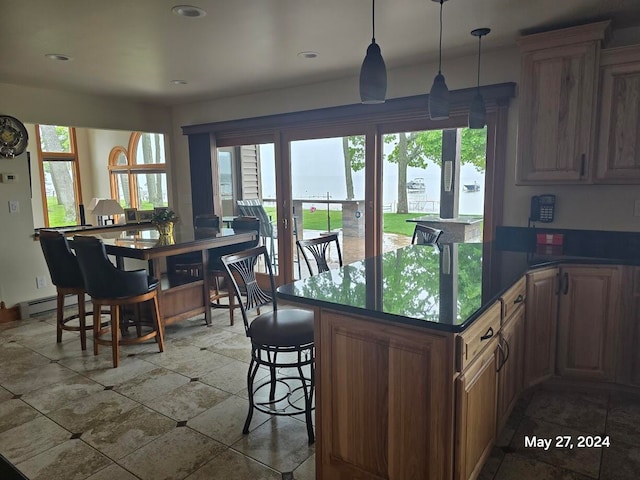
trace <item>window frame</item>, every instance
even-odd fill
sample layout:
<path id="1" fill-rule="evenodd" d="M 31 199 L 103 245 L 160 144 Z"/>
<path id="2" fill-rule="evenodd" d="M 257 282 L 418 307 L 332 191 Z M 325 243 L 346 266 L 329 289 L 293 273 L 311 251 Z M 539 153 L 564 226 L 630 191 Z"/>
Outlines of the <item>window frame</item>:
<path id="1" fill-rule="evenodd" d="M 74 176 L 73 180 L 76 215 L 76 225 L 80 225 L 80 207 L 82 196 L 81 180 L 75 127 L 60 125 L 46 125 L 49 126 L 61 126 L 69 129 L 70 152 L 43 152 L 42 147 L 40 130 L 40 126 L 46 124 L 36 124 L 35 129 L 37 146 L 39 170 L 44 222 L 46 227 L 50 227 L 46 191 L 44 166 L 44 162 L 72 162 L 72 171 Z"/>
<path id="2" fill-rule="evenodd" d="M 163 174 L 167 177 L 166 148 L 165 151 L 165 163 L 141 164 L 136 164 L 136 154 L 140 139 L 144 133 L 151 133 L 163 136 L 163 144 L 165 141 L 165 135 L 160 133 L 148 132 L 133 132 L 130 137 L 128 147 L 116 146 L 110 151 L 108 165 L 111 197 L 119 202 L 117 178 L 118 174 L 126 173 L 129 179 L 130 208 L 134 208 L 139 209 L 138 186 L 137 175 L 144 174 Z M 117 162 L 118 157 L 122 152 L 127 160 L 125 165 L 118 165 Z M 168 187 L 168 176 L 167 179 L 167 189 Z"/>

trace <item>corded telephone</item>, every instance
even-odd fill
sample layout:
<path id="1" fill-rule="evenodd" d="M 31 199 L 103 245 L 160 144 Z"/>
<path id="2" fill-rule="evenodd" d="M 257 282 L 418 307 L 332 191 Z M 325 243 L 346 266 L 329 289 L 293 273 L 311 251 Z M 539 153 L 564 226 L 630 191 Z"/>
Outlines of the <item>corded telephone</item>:
<path id="1" fill-rule="evenodd" d="M 548 223 L 553 222 L 554 218 L 555 206 L 556 199 L 555 195 L 548 194 L 544 195 L 534 196 L 531 198 L 530 219 L 531 222 L 537 222 Z"/>

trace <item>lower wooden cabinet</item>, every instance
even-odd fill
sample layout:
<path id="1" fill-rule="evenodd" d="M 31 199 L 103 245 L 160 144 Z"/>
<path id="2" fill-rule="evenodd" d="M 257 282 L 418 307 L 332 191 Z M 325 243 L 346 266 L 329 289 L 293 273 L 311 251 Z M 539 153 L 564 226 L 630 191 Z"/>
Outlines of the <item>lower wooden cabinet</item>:
<path id="1" fill-rule="evenodd" d="M 456 380 L 456 421 L 454 450 L 456 455 L 455 459 L 454 476 L 455 480 L 475 479 L 479 473 L 494 444 L 496 436 L 497 402 L 497 381 L 498 338 L 496 337 Z"/>
<path id="2" fill-rule="evenodd" d="M 525 337 L 524 386 L 529 387 L 549 378 L 555 373 L 558 298 L 559 278 L 559 267 L 550 268 L 537 270 L 527 274 L 527 283 Z"/>
<path id="3" fill-rule="evenodd" d="M 448 479 L 452 477 L 453 453 L 453 405 L 454 335 L 382 322 L 320 308 L 315 317 L 317 395 L 316 400 L 316 478 L 326 480 L 349 479 L 372 480 L 388 479 L 425 480 Z"/>
<path id="4" fill-rule="evenodd" d="M 619 332 L 620 343 L 617 358 L 617 364 L 616 383 L 633 386 L 640 387 L 640 267 L 629 267 L 623 267 L 623 275 L 621 283 L 623 298 L 621 309 Z"/>
<path id="5" fill-rule="evenodd" d="M 560 268 L 562 283 L 559 302 L 557 364 L 558 374 L 562 376 L 611 382 L 615 381 L 619 320 L 619 307 L 621 300 L 620 277 L 621 267 L 601 266 L 568 266 Z"/>
<path id="6" fill-rule="evenodd" d="M 516 310 L 502 328 L 500 338 L 500 346 L 498 356 L 498 432 L 503 428 L 523 388 L 524 370 L 525 310 L 523 306 Z"/>

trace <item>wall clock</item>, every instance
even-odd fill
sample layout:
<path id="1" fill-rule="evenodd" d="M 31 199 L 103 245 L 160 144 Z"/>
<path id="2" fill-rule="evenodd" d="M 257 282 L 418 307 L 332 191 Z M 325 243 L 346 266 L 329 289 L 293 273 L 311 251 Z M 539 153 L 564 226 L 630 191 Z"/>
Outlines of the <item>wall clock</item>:
<path id="1" fill-rule="evenodd" d="M 23 153 L 27 146 L 28 142 L 28 134 L 23 123 L 13 117 L 4 115 L 0 115 L 0 157 L 5 158 L 12 158 Z"/>

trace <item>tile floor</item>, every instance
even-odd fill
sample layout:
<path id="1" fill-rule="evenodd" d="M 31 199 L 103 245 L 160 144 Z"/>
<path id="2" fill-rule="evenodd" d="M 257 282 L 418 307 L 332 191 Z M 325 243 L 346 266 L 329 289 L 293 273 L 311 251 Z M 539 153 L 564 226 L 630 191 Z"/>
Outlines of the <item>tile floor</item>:
<path id="1" fill-rule="evenodd" d="M 199 318 L 168 327 L 166 353 L 158 353 L 155 343 L 123 347 L 120 368 L 112 369 L 110 348 L 101 346 L 100 356 L 93 357 L 91 341 L 83 354 L 76 334 L 64 331 L 62 344 L 56 344 L 54 314 L 0 326 L 0 451 L 30 479 L 59 480 L 205 479 L 244 480 L 314 479 L 314 447 L 307 445 L 306 428 L 302 419 L 255 414 L 249 436 L 241 433 L 247 409 L 246 376 L 250 347 L 240 322 L 230 328 L 226 310 L 214 310 L 214 327 L 207 328 Z M 483 480 L 533 479 L 538 480 L 640 479 L 640 397 L 628 393 L 568 392 L 539 389 L 522 396 L 479 478 Z M 524 436 L 533 434 L 550 439 L 562 434 L 576 439 L 580 435 L 609 435 L 611 447 L 569 450 L 552 447 L 549 451 L 524 447 Z"/>

